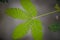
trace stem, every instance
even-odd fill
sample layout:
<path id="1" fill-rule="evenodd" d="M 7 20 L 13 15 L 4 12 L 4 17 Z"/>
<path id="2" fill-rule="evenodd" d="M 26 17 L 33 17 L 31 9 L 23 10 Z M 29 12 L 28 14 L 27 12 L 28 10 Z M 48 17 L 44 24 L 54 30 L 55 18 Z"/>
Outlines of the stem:
<path id="1" fill-rule="evenodd" d="M 58 11 L 52 11 L 54 12 L 50 12 L 48 13 L 42 14 L 36 17 L 31 18 L 34 19 L 45 16 L 51 14 L 55 13 L 56 12 Z"/>

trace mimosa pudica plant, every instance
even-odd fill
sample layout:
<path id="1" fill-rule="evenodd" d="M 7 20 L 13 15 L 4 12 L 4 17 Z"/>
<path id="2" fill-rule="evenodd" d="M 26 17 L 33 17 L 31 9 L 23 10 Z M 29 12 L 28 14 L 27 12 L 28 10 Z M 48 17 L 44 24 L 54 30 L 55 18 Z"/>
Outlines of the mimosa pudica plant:
<path id="1" fill-rule="evenodd" d="M 37 14 L 38 13 L 37 10 L 34 4 L 32 4 L 32 2 L 30 0 L 20 0 L 20 2 L 23 7 L 26 10 L 26 12 L 20 9 L 20 8 L 8 8 L 6 9 L 6 13 L 7 15 L 15 19 L 21 19 L 21 20 L 26 20 L 26 22 L 24 22 L 16 26 L 16 28 L 14 30 L 12 34 L 12 38 L 16 40 L 16 39 L 22 38 L 23 36 L 25 36 L 28 32 L 29 29 L 31 29 L 31 33 L 34 40 L 43 40 L 43 26 L 42 26 L 42 23 L 41 20 L 35 18 L 37 18 L 48 15 L 48 14 L 51 14 L 60 11 L 60 9 L 57 7 L 57 4 L 55 8 L 57 9 L 56 11 L 53 11 L 53 12 L 49 12 L 50 13 L 42 14 L 43 15 L 37 16 Z M 57 10 L 59 10 L 57 11 Z"/>

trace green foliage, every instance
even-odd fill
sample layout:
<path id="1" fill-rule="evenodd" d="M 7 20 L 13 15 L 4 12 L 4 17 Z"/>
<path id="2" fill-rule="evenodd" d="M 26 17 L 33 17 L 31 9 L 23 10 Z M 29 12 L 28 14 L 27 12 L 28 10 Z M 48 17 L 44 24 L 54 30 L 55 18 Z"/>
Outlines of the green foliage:
<path id="1" fill-rule="evenodd" d="M 27 21 L 24 23 L 18 25 L 14 30 L 12 36 L 13 39 L 19 39 L 23 37 L 25 35 L 26 35 L 30 27 L 31 21 L 30 19 L 29 21 Z"/>
<path id="2" fill-rule="evenodd" d="M 57 32 L 60 31 L 60 22 L 55 22 L 51 24 L 48 28 L 49 30 L 53 32 Z M 57 12 L 60 12 L 60 8 L 59 4 L 56 4 L 55 8 Z"/>
<path id="3" fill-rule="evenodd" d="M 29 15 L 18 8 L 9 8 L 7 9 L 6 10 L 6 14 L 14 18 L 19 19 L 28 19 L 29 17 Z"/>
<path id="4" fill-rule="evenodd" d="M 25 12 L 24 11 L 18 8 L 8 8 L 6 9 L 6 14 L 11 17 L 15 19 L 22 19 L 22 20 L 26 20 L 26 22 L 19 24 L 18 26 L 16 26 L 16 28 L 13 30 L 12 37 L 14 40 L 22 38 L 24 36 L 27 34 L 28 31 L 31 28 L 31 33 L 32 33 L 32 36 L 34 40 L 43 40 L 43 27 L 42 26 L 41 20 L 38 20 L 38 19 L 32 19 L 32 17 L 36 17 L 37 14 L 37 10 L 36 7 L 32 3 L 30 0 L 20 0 L 20 3 L 21 3 L 22 7 L 27 11 Z M 60 29 L 57 28 L 57 26 L 59 27 L 58 25 L 60 25 L 60 24 L 55 24 L 50 26 L 49 28 L 50 30 L 55 31 L 58 29 L 59 31 Z M 60 8 L 57 3 L 55 7 L 57 11 L 60 11 Z M 55 10 L 54 12 L 51 12 L 47 14 L 44 14 L 40 16 L 44 16 L 49 14 L 51 14 L 53 13 L 56 12 Z M 56 28 L 57 28 L 57 29 Z"/>
<path id="5" fill-rule="evenodd" d="M 57 22 L 52 24 L 48 27 L 50 31 L 55 32 L 59 32 L 60 30 L 60 22 Z"/>
<path id="6" fill-rule="evenodd" d="M 32 35 L 34 39 L 35 40 L 43 40 L 43 31 L 42 22 L 39 20 L 36 19 L 32 21 Z"/>
<path id="7" fill-rule="evenodd" d="M 60 12 L 60 6 L 59 8 L 58 4 L 56 4 L 55 9 Z"/>
<path id="8" fill-rule="evenodd" d="M 35 6 L 31 3 L 31 0 L 20 0 L 20 2 L 23 7 L 30 15 L 31 16 L 36 16 L 37 14 L 37 10 Z"/>
<path id="9" fill-rule="evenodd" d="M 36 19 L 32 19 L 33 16 L 34 18 L 37 14 L 37 10 L 36 7 L 32 4 L 30 0 L 20 0 L 20 2 L 25 10 L 27 11 L 25 12 L 23 11 L 18 8 L 10 8 L 6 9 L 6 13 L 9 17 L 10 16 L 15 19 L 20 19 L 25 20 L 27 21 L 17 26 L 16 27 L 13 31 L 12 36 L 13 39 L 17 39 L 21 38 L 26 35 L 27 31 L 28 33 L 29 28 L 32 28 L 31 32 L 32 30 L 32 35 L 34 39 L 35 40 L 42 40 L 43 34 L 42 29 L 43 31 L 42 27 L 43 29 L 41 21 Z"/>

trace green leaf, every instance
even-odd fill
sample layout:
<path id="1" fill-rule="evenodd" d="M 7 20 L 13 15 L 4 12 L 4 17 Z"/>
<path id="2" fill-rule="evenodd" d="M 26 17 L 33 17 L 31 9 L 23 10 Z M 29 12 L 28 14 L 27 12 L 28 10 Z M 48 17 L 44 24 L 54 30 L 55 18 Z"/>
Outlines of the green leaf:
<path id="1" fill-rule="evenodd" d="M 57 11 L 60 11 L 60 8 L 57 3 L 55 7 Z"/>
<path id="2" fill-rule="evenodd" d="M 31 0 L 20 0 L 20 2 L 23 7 L 30 15 L 31 16 L 36 16 L 37 12 L 36 7 L 32 4 Z"/>
<path id="3" fill-rule="evenodd" d="M 42 24 L 40 20 L 39 20 L 36 19 L 32 21 L 32 35 L 34 39 L 35 40 L 43 40 L 43 29 Z"/>
<path id="4" fill-rule="evenodd" d="M 51 24 L 48 28 L 51 32 L 59 32 L 60 30 L 60 22 L 55 22 Z"/>
<path id="5" fill-rule="evenodd" d="M 30 27 L 31 20 L 28 21 L 17 26 L 14 30 L 12 36 L 13 39 L 19 39 L 25 36 L 27 33 Z"/>
<path id="6" fill-rule="evenodd" d="M 7 8 L 9 9 L 5 9 L 7 10 L 5 11 L 7 15 L 17 19 L 28 19 L 29 18 L 28 14 L 24 12 L 18 8 Z"/>

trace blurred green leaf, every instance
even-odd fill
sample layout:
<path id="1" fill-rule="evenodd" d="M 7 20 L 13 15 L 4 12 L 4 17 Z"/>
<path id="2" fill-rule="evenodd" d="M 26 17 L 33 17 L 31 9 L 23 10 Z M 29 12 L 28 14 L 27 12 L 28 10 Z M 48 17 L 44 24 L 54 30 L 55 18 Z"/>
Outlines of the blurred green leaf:
<path id="1" fill-rule="evenodd" d="M 30 19 L 29 21 L 28 21 L 17 26 L 14 30 L 12 36 L 13 39 L 19 39 L 25 36 L 27 33 L 30 27 L 31 21 Z"/>
<path id="2" fill-rule="evenodd" d="M 42 22 L 39 20 L 36 19 L 32 21 L 32 35 L 34 39 L 35 40 L 43 40 L 43 31 Z"/>
<path id="3" fill-rule="evenodd" d="M 32 4 L 31 0 L 20 0 L 20 2 L 23 7 L 30 15 L 31 16 L 36 16 L 37 12 L 37 11 L 36 7 Z"/>
<path id="4" fill-rule="evenodd" d="M 17 19 L 28 19 L 29 18 L 28 14 L 24 12 L 18 8 L 7 8 L 9 9 L 5 9 L 7 10 L 5 11 L 7 15 Z"/>
<path id="5" fill-rule="evenodd" d="M 60 11 L 60 6 L 59 8 L 58 4 L 56 4 L 55 9 L 58 11 Z"/>

